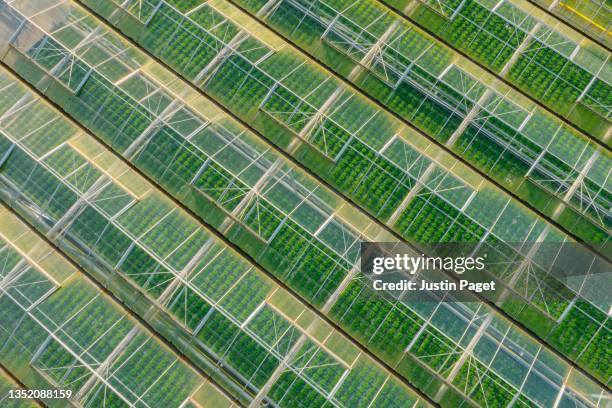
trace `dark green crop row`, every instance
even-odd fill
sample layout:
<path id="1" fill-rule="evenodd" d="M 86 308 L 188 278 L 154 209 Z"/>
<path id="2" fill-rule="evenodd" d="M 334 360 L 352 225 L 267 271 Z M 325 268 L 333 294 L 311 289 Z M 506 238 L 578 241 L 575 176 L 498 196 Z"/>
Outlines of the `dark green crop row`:
<path id="1" fill-rule="evenodd" d="M 438 34 L 445 40 L 454 46 L 470 55 L 476 60 L 490 67 L 495 71 L 500 71 L 509 60 L 526 36 L 524 32 L 525 27 L 530 28 L 529 24 L 525 24 L 520 28 L 510 24 L 503 18 L 473 0 L 466 0 L 465 2 L 449 1 L 439 2 L 444 10 L 446 16 L 450 16 L 456 13 L 454 18 L 450 20 L 443 20 L 446 24 L 440 24 L 440 19 L 428 13 L 418 14 L 417 20 Z M 457 10 L 460 2 L 463 5 Z M 532 21 L 527 17 L 527 23 Z"/>
<path id="2" fill-rule="evenodd" d="M 591 81 L 594 76 L 556 51 L 546 46 L 541 42 L 533 39 L 509 71 L 509 77 L 522 88 L 526 88 L 536 97 L 546 103 L 556 107 L 563 112 L 568 111 L 567 105 L 578 101 L 581 94 Z M 606 107 L 612 105 L 612 87 L 599 79 L 598 89 L 588 91 L 589 98 L 600 106 L 593 108 L 601 115 L 606 116 L 610 113 Z"/>

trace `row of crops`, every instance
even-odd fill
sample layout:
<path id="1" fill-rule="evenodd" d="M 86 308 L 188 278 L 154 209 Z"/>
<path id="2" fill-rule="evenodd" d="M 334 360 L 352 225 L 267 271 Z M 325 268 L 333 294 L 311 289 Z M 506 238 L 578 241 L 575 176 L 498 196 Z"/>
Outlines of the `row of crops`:
<path id="1" fill-rule="evenodd" d="M 431 351 L 436 349 L 438 343 L 450 345 L 454 348 L 452 354 L 458 359 L 450 359 L 448 364 L 454 367 L 461 367 L 466 364 L 471 364 L 471 360 L 468 356 L 473 355 L 476 344 L 492 343 L 504 351 L 493 353 L 512 355 L 519 354 L 515 351 L 517 339 L 504 344 L 505 335 L 503 330 L 498 329 L 497 326 L 512 327 L 497 317 L 489 320 L 483 326 L 479 316 L 484 315 L 493 316 L 488 308 L 478 311 L 464 310 L 463 307 L 456 308 L 445 305 L 423 310 L 413 310 L 407 307 L 400 307 L 384 306 L 380 309 L 374 308 L 363 310 L 357 308 L 353 309 L 353 305 L 359 305 L 358 299 L 371 300 L 376 297 L 367 286 L 359 283 L 359 278 L 350 283 L 351 287 L 337 292 L 339 298 L 336 302 L 336 293 L 329 297 L 329 293 L 323 299 L 330 298 L 334 301 L 330 303 L 331 313 L 343 322 L 355 336 L 366 343 L 395 364 L 399 364 L 398 359 L 404 362 L 404 366 L 410 366 L 419 361 L 421 367 L 427 367 L 431 370 L 438 371 L 439 359 L 434 358 L 436 354 Z M 535 390 L 541 388 L 540 382 L 553 381 L 547 388 L 547 397 L 557 395 L 555 381 L 548 378 L 568 378 L 567 366 L 545 350 L 523 357 L 516 364 L 524 368 L 512 377 L 499 368 L 497 364 L 487 372 L 486 377 L 500 383 L 500 389 L 506 390 L 511 399 L 523 393 L 544 405 L 546 400 L 536 394 Z M 249 232 L 262 233 L 261 240 L 267 242 L 273 242 L 279 236 L 279 245 L 285 241 L 296 240 L 298 236 L 295 232 L 295 226 L 291 224 L 293 231 L 288 228 L 286 233 L 281 234 L 278 225 L 270 226 L 270 220 L 274 221 L 274 217 L 260 215 L 266 210 L 271 210 L 260 197 L 257 202 L 257 210 L 246 211 L 247 214 L 259 214 L 258 223 L 249 227 Z M 163 111 L 172 104 L 169 97 L 159 90 L 151 88 L 151 79 L 144 81 L 142 72 L 131 74 L 124 80 L 119 81 L 127 88 L 137 90 L 132 92 L 141 94 L 134 99 L 145 101 L 152 101 L 151 95 L 155 95 L 156 101 L 166 101 L 157 106 Z M 343 270 L 332 263 L 332 270 L 319 260 L 313 267 L 312 255 L 308 254 L 303 257 L 312 270 L 300 270 L 298 274 L 289 269 L 285 271 L 280 270 L 278 259 L 277 255 L 266 264 L 270 268 L 275 268 L 274 273 L 284 272 L 288 274 L 289 278 L 293 276 L 303 279 L 311 276 L 324 281 L 329 279 L 335 269 Z M 133 144 L 129 141 L 138 140 L 140 134 L 129 130 L 125 136 L 115 128 L 112 132 L 105 134 L 101 129 L 85 122 L 90 127 L 94 129 L 103 139 L 108 140 L 111 145 L 119 151 L 128 148 Z M 202 184 L 206 186 L 222 186 L 222 190 L 227 191 L 224 186 L 237 185 L 242 191 L 246 190 L 246 182 L 234 180 L 219 184 L 217 176 L 222 174 L 227 181 L 229 174 L 223 174 L 223 167 L 209 165 L 212 161 L 205 166 L 194 166 L 203 169 L 200 175 L 204 174 L 214 176 L 212 180 Z M 447 383 L 452 385 L 454 390 L 466 393 L 474 401 L 479 401 L 478 392 L 471 388 L 462 390 L 459 386 L 462 371 L 458 369 L 453 370 L 445 369 L 439 371 L 441 377 L 447 377 Z M 565 367 L 562 374 L 550 375 L 550 369 L 536 372 L 532 372 L 531 368 L 538 365 L 534 362 L 540 354 L 547 359 L 555 360 L 560 365 Z M 95 84 L 100 82 L 92 72 L 79 91 L 79 95 L 86 95 L 90 83 Z M 512 326 L 513 338 L 518 337 L 533 344 L 534 350 L 541 350 L 542 347 Z M 460 327 L 453 333 L 441 333 L 447 331 L 447 321 L 455 319 L 461 321 Z M 105 111 L 100 105 L 92 105 L 91 109 L 102 117 Z M 181 162 L 188 163 L 198 157 L 194 155 L 189 156 L 181 154 Z M 599 334 L 600 324 L 596 324 L 594 331 L 583 345 L 594 343 L 589 340 L 595 333 Z M 404 355 L 400 346 L 388 339 L 397 339 L 401 344 L 406 346 L 408 353 Z M 407 367 L 403 372 L 411 379 L 418 378 L 418 373 L 410 372 Z M 228 236 L 240 243 L 240 235 L 229 230 Z M 151 166 L 157 169 L 161 169 L 162 173 L 167 171 L 168 166 L 165 162 L 163 165 Z M 282 246 L 280 253 L 292 254 L 291 247 Z M 137 109 L 132 108 L 123 114 L 133 118 Z M 128 124 L 128 120 L 108 120 L 107 123 Z M 520 385 L 528 379 L 535 385 L 524 388 Z M 196 137 L 196 133 L 189 133 L 184 137 L 191 140 Z M 108 89 L 104 95 L 98 99 L 110 100 Z M 176 151 L 168 148 L 157 150 L 157 157 L 164 151 Z M 259 258 L 263 260 L 273 251 L 266 251 Z M 196 128 L 200 127 L 209 120 L 200 119 Z M 252 239 L 242 242 L 242 246 L 252 245 Z M 487 357 L 480 356 L 481 361 L 486 365 L 487 358 L 491 359 L 491 356 Z M 71 113 L 77 110 L 66 104 L 66 109 Z M 379 299 L 380 303 L 391 305 L 395 303 Z M 242 220 L 242 224 L 248 224 L 251 217 Z M 292 286 L 304 293 L 299 286 L 292 282 Z M 208 192 L 207 197 L 217 200 L 218 199 Z M 116 109 L 117 102 L 107 105 Z M 309 299 L 313 299 L 313 293 L 306 292 L 305 296 L 311 295 Z M 414 330 L 405 330 L 407 326 L 414 326 Z M 250 249 L 251 253 L 255 254 L 259 251 Z M 144 124 L 143 129 L 149 128 L 148 124 Z M 295 262 L 300 262 L 299 253 Z M 481 333 L 472 338 L 472 333 Z M 100 86 L 96 86 L 92 89 L 100 90 Z M 209 187 L 208 191 L 213 191 L 215 187 Z M 118 140 L 113 143 L 111 136 Z M 218 200 L 219 204 L 223 205 L 223 200 Z M 482 330 L 474 330 L 476 325 Z M 175 183 L 180 179 L 174 177 Z M 47 94 L 54 94 L 53 90 Z M 368 317 L 367 313 L 374 313 Z M 408 321 L 402 324 L 403 319 Z M 144 104 L 151 106 L 150 102 Z M 273 234 L 275 238 L 270 241 Z M 267 222 L 262 224 L 262 219 Z M 287 276 L 281 275 L 286 280 Z M 135 85 L 144 83 L 147 85 Z M 369 332 L 369 336 L 363 336 Z M 502 357 L 496 357 L 501 361 Z M 495 326 L 495 329 L 488 327 Z M 480 388 L 477 385 L 474 389 Z M 343 273 L 347 273 L 346 268 Z M 502 323 L 492 323 L 498 321 Z M 465 348 L 469 352 L 464 352 Z M 498 365 L 503 367 L 503 363 Z M 473 375 L 479 375 L 472 372 Z M 562 393 L 558 395 L 566 395 Z"/>
<path id="2" fill-rule="evenodd" d="M 75 130 L 71 124 L 29 92 L 15 80 L 5 75 L 2 88 L 2 153 L 5 158 L 1 173 L 5 195 L 19 195 L 20 209 L 30 219 L 36 219 L 37 213 L 45 221 L 38 227 L 93 273 L 109 284 L 123 279 L 137 294 L 122 300 L 148 321 L 161 313 L 170 316 L 168 339 L 188 355 L 195 355 L 195 360 L 212 376 L 222 377 L 220 381 L 232 391 L 230 382 L 237 384 L 244 393 L 236 398 L 266 401 L 283 406 L 319 406 L 322 401 L 334 406 L 352 406 L 356 399 L 372 406 L 410 406 L 421 403 L 415 394 L 345 338 L 206 230 L 87 135 L 79 134 L 64 140 L 52 136 L 58 124 Z M 34 134 L 44 135 L 45 148 L 29 139 Z M 181 384 L 183 380 L 169 379 L 165 386 Z M 130 388 L 140 382 L 136 378 Z"/>
<path id="3" fill-rule="evenodd" d="M 63 390 L 70 393 L 70 401 L 79 406 L 106 406 L 177 407 L 190 400 L 203 404 L 209 396 L 230 402 L 213 384 L 209 383 L 131 317 L 118 305 L 103 294 L 92 283 L 18 219 L 5 207 L 0 207 L 0 254 L 2 282 L 0 300 L 3 312 L 0 327 L 0 342 L 2 349 L 2 365 L 20 376 L 19 380 L 30 388 L 38 390 Z M 48 406 L 65 406 L 66 399 L 41 397 Z M 25 401 L 11 400 L 4 396 L 1 406 L 28 406 Z M 2 396 L 5 387 L 2 380 Z"/>
<path id="4" fill-rule="evenodd" d="M 527 5 L 512 0 L 499 2 L 445 0 L 418 3 L 408 14 L 411 18 L 437 35 L 450 44 L 509 80 L 518 87 L 596 136 L 605 136 L 609 124 L 612 93 L 608 51 L 574 32 L 568 27 Z M 401 10 L 409 3 L 404 0 L 389 0 L 388 4 Z"/>
<path id="5" fill-rule="evenodd" d="M 606 170 L 610 163 L 610 155 L 558 119 L 514 92 L 494 84 L 492 80 L 475 79 L 481 74 L 411 25 L 391 15 L 373 2 L 351 7 L 336 1 L 301 2 L 297 0 L 283 0 L 264 21 L 276 29 L 351 79 L 350 67 L 361 66 L 368 72 L 354 78 L 354 82 L 366 92 L 416 126 L 441 142 L 542 212 L 552 214 L 574 233 L 591 243 L 603 238 L 610 227 L 610 190 Z M 300 102 L 305 92 L 290 88 L 298 99 L 294 103 L 306 115 L 323 104 Z M 258 12 L 257 5 L 252 2 L 238 2 L 254 13 Z M 332 134 L 341 141 L 347 139 L 346 132 L 335 130 Z M 557 207 L 567 205 L 571 208 L 561 216 L 555 214 Z M 342 108 L 350 112 L 360 108 L 355 101 Z M 339 146 L 326 146 L 326 149 L 340 150 Z M 347 57 L 353 65 L 345 64 Z M 301 119 L 294 115 L 293 121 Z"/>
<path id="6" fill-rule="evenodd" d="M 306 251 L 295 249 L 304 247 L 309 238 L 308 231 L 331 231 L 329 223 L 322 229 L 312 225 L 300 224 L 299 213 L 307 206 L 301 206 L 296 217 L 287 222 L 287 213 L 294 213 L 295 204 L 284 204 L 278 200 L 271 204 L 269 199 L 275 195 L 287 200 L 293 193 L 271 194 L 267 189 L 263 170 L 258 171 L 252 180 L 231 175 L 239 159 L 226 159 L 225 164 L 209 159 L 201 152 L 212 138 L 208 135 L 205 143 L 198 144 L 196 134 L 185 134 L 183 138 L 195 143 L 191 154 L 178 142 L 169 142 L 168 132 L 163 132 L 165 142 L 158 148 L 152 141 L 143 152 L 139 164 L 157 179 L 173 181 L 166 184 L 169 191 L 179 191 L 179 197 L 189 201 L 188 193 L 181 187 L 196 174 L 196 188 L 220 206 L 251 233 L 264 242 L 272 253 L 269 257 L 261 256 L 261 247 L 233 232 L 227 234 L 240 244 L 272 270 L 280 270 L 280 277 L 291 283 L 313 304 L 322 305 L 346 275 L 347 265 L 354 264 L 355 242 L 360 233 L 342 232 L 343 246 L 338 248 L 337 239 L 325 240 L 325 234 L 316 234 L 323 237 L 320 249 L 314 244 Z M 372 148 L 361 144 L 343 150 L 353 154 L 350 160 L 364 163 L 351 166 L 350 161 L 337 161 L 352 178 L 342 179 L 344 190 L 368 197 L 365 207 L 390 203 L 387 214 L 398 213 L 396 226 L 405 236 L 420 241 L 437 241 L 484 240 L 492 246 L 499 246 L 499 241 L 514 242 L 534 240 L 538 238 L 559 239 L 558 235 L 533 218 L 523 215 L 520 209 L 508 201 L 495 196 L 495 192 L 485 189 L 477 193 L 446 172 L 434 170 L 431 162 L 406 145 L 399 138 L 384 144 L 388 150 L 374 162 Z M 593 331 L 586 331 L 588 337 L 564 342 L 579 350 L 572 357 L 588 366 L 596 364 L 584 362 L 584 346 L 598 348 L 601 343 L 591 341 L 593 335 L 609 335 L 598 330 L 606 321 L 606 314 L 586 304 L 579 309 L 572 300 L 572 294 L 552 283 L 546 294 L 540 293 L 538 285 L 528 281 L 527 275 L 515 283 L 515 290 L 533 303 L 533 308 L 514 310 L 514 304 L 506 305 L 521 321 L 538 331 L 544 338 L 558 338 L 560 333 L 572 331 L 573 322 L 592 314 Z M 150 80 L 144 81 L 142 72 L 130 75 L 119 84 L 126 89 L 146 88 L 151 95 L 160 95 L 161 91 Z M 292 121 L 286 126 L 299 132 L 307 115 L 299 116 L 305 109 L 295 113 L 285 105 L 266 113 L 282 112 Z M 401 173 L 395 177 L 387 170 L 395 165 L 413 169 L 408 178 Z M 264 108 L 270 100 L 282 102 L 289 93 L 277 97 L 276 87 L 265 97 Z M 302 263 L 314 259 L 329 272 L 312 271 L 311 262 Z M 412 197 L 407 193 L 417 181 L 421 182 L 418 196 Z M 370 194 L 372 185 L 381 185 L 382 198 Z M 148 100 L 147 91 L 134 92 L 133 99 Z M 140 131 L 125 127 L 112 132 L 113 138 L 122 131 L 136 134 Z M 177 150 L 181 151 L 180 158 L 159 158 Z M 256 188 L 264 194 L 249 193 L 249 187 L 259 183 Z M 99 105 L 89 102 L 91 112 L 99 112 Z M 395 190 L 391 187 L 398 179 L 402 184 Z M 212 181 L 202 181 L 201 175 L 212 177 Z M 215 140 L 212 146 L 228 146 Z M 544 314 L 545 326 L 537 316 Z M 381 177 L 386 177 L 389 183 L 380 183 Z M 116 144 L 116 149 L 122 152 L 123 145 Z M 174 175 L 167 169 L 175 165 Z M 408 165 L 406 156 L 415 160 Z M 278 266 L 280 258 L 285 260 L 284 265 Z M 429 174 L 427 179 L 421 178 L 423 172 Z M 274 190 L 279 191 L 278 183 L 274 182 Z M 165 96 L 167 106 L 172 98 Z M 225 148 L 224 155 L 229 155 L 230 149 Z M 508 271 L 497 271 L 501 277 Z M 605 379 L 608 374 L 598 373 Z M 339 223 L 332 223 L 335 230 Z M 405 204 L 404 197 L 411 198 Z M 563 316 L 564 322 L 556 322 Z M 575 307 L 573 314 L 567 312 Z M 516 222 L 522 219 L 522 226 Z M 215 217 L 205 216 L 214 221 Z M 179 167 L 178 161 L 185 163 Z"/>
<path id="7" fill-rule="evenodd" d="M 507 96 L 508 90 L 496 90 L 475 79 L 468 68 L 460 68 L 452 54 L 404 23 L 383 14 L 381 7 L 347 7 L 319 2 L 301 5 L 293 1 L 282 1 L 267 20 L 282 31 L 294 34 L 293 40 L 312 46 L 318 57 L 334 60 L 333 65 L 346 72 L 364 57 L 371 60 L 368 72 L 357 84 L 415 125 L 440 141 L 546 214 L 553 216 L 574 234 L 589 242 L 605 242 L 606 231 L 610 226 L 609 205 L 610 193 L 605 168 L 610 162 L 610 156 L 552 116 L 528 102 L 522 103 L 518 95 Z M 133 37 L 208 93 L 253 125 L 275 143 L 285 145 L 288 138 L 259 114 L 269 112 L 264 102 L 279 89 L 298 112 L 284 115 L 279 122 L 299 137 L 307 139 L 325 158 L 334 158 L 352 134 L 364 138 L 377 138 L 378 125 L 394 128 L 402 126 L 383 114 L 286 46 L 275 50 L 242 31 L 222 14 L 206 4 L 185 16 L 163 2 L 156 12 L 146 18 L 147 23 Z M 377 26 L 394 28 L 388 46 L 377 54 L 368 51 L 376 48 L 372 39 L 385 33 L 382 29 L 372 32 Z M 367 27 L 371 40 L 357 24 L 342 24 L 342 29 L 334 30 L 340 21 L 357 21 Z M 134 23 L 133 19 L 119 19 L 119 27 L 129 32 L 127 25 Z M 222 34 L 206 30 L 221 20 Z M 352 33 L 350 44 L 341 37 L 348 31 Z M 342 101 L 329 109 L 333 99 Z M 402 84 L 395 89 L 386 83 Z M 250 53 L 256 50 L 258 58 L 252 58 Z M 376 112 L 379 120 L 369 121 Z M 341 16 L 334 8 L 345 9 Z M 344 44 L 342 55 L 336 51 Z M 322 49 L 321 43 L 333 45 Z M 381 83 L 382 74 L 389 81 Z M 231 7 L 226 13 L 236 13 Z"/>

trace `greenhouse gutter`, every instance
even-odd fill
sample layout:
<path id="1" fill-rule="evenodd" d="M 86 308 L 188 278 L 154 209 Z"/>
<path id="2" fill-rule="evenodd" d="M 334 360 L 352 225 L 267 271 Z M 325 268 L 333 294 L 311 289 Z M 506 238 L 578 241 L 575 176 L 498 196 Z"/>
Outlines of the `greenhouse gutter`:
<path id="1" fill-rule="evenodd" d="M 129 161 L 119 154 L 115 150 L 75 119 L 54 101 L 51 100 L 25 80 L 9 66 L 0 60 L 0 66 L 19 79 L 24 86 L 51 105 L 81 130 L 92 137 L 102 145 L 119 160 L 156 188 L 175 205 L 187 213 L 207 229 L 210 233 L 236 252 L 304 305 L 308 309 L 345 337 L 361 351 L 381 366 L 418 396 L 432 406 L 441 407 L 431 397 L 422 392 L 419 388 L 397 372 L 393 367 L 374 354 L 336 323 L 322 313 L 308 301 L 304 299 L 292 289 L 262 266 L 250 255 L 231 241 L 201 217 L 169 193 L 156 181 L 136 167 Z M 7 207 L 23 222 L 35 230 L 37 234 L 58 251 L 66 256 L 62 250 L 36 229 L 7 203 Z M 198 372 L 221 389 L 225 389 L 219 385 L 208 375 L 192 363 L 183 353 L 172 346 L 172 350 L 189 361 L 191 367 L 197 368 Z M 123 305 L 120 300 L 102 286 L 87 272 L 70 258 L 72 264 L 85 273 L 106 293 Z M 170 346 L 168 341 L 136 314 L 137 319 L 163 339 L 164 343 Z M 236 399 L 232 397 L 232 401 L 241 406 Z M 132 313 L 131 309 L 127 309 Z"/>

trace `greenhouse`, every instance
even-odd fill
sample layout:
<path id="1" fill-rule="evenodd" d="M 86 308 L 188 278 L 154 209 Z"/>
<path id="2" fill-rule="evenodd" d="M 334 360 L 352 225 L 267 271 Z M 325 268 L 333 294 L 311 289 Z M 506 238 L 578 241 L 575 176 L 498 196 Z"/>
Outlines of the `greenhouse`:
<path id="1" fill-rule="evenodd" d="M 541 0 L 360 0 L 0 0 L 0 406 L 156 407 L 609 407 L 612 376 L 611 266 L 612 156 L 609 142 L 612 99 L 609 5 L 595 1 L 548 2 Z M 469 244 L 470 255 L 490 257 L 483 277 L 498 285 L 497 293 L 427 292 L 426 299 L 375 290 L 362 262 L 363 243 L 408 244 L 410 255 L 446 255 L 443 244 Z M 411 279 L 458 281 L 454 271 L 422 271 Z M 583 276 L 558 276 L 571 260 L 587 265 Z M 546 244 L 557 249 L 548 257 Z"/>

